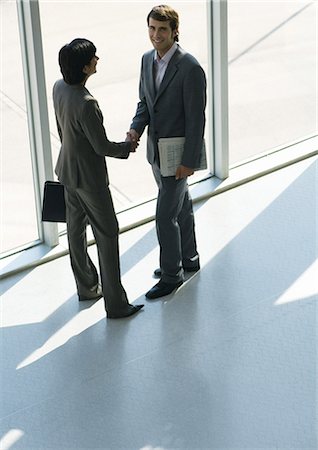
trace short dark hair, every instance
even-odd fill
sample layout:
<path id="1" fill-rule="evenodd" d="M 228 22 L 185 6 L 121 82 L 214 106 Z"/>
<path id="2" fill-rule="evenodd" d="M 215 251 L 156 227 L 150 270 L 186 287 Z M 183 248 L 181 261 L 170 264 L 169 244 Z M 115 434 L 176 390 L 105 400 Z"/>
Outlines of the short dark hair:
<path id="1" fill-rule="evenodd" d="M 167 5 L 160 5 L 152 8 L 150 12 L 147 17 L 147 23 L 149 26 L 149 19 L 151 18 L 158 21 L 169 21 L 170 26 L 172 31 L 177 30 L 178 30 L 179 24 L 179 17 L 177 12 L 171 7 Z M 177 43 L 179 41 L 178 34 L 174 37 L 174 39 Z"/>
<path id="2" fill-rule="evenodd" d="M 96 48 L 92 42 L 86 39 L 82 38 L 76 38 L 70 43 L 65 45 L 60 49 L 58 59 L 62 75 L 65 82 L 72 85 L 81 83 L 85 79 L 86 75 L 83 71 L 84 66 L 89 64 L 91 60 L 96 54 Z"/>

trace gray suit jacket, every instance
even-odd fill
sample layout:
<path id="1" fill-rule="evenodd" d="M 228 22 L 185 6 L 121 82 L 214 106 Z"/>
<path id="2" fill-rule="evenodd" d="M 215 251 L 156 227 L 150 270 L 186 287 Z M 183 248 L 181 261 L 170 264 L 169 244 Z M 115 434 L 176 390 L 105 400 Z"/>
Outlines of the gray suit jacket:
<path id="1" fill-rule="evenodd" d="M 147 159 L 152 164 L 158 160 L 158 139 L 164 137 L 185 137 L 185 146 L 181 165 L 191 168 L 199 167 L 200 156 L 203 143 L 205 124 L 206 90 L 206 80 L 204 72 L 197 60 L 191 55 L 179 47 L 171 58 L 158 92 L 155 91 L 154 78 L 154 58 L 155 50 L 150 51 L 143 55 L 142 61 L 139 92 L 140 100 L 138 104 L 136 114 L 130 127 L 135 130 L 141 135 L 148 124 Z"/>
<path id="2" fill-rule="evenodd" d="M 62 80 L 58 80 L 53 87 L 53 99 L 58 129 L 62 144 L 55 171 L 61 183 L 72 188 L 81 188 L 93 192 L 99 191 L 109 185 L 105 156 L 110 156 L 120 158 L 128 158 L 131 146 L 129 142 L 114 143 L 108 140 L 103 124 L 103 116 L 96 100 L 83 85 L 69 85 Z"/>

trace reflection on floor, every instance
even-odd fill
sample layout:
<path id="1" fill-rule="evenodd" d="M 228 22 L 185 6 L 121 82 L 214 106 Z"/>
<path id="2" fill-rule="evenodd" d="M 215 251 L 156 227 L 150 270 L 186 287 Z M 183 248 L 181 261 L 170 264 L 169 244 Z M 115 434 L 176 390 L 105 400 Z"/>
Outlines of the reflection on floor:
<path id="1" fill-rule="evenodd" d="M 197 237 L 201 255 L 202 270 L 189 278 L 176 294 L 156 301 L 146 301 L 145 309 L 134 318 L 106 322 L 102 301 L 78 304 L 68 257 L 64 257 L 3 282 L 1 383 L 2 399 L 1 449 L 47 450 L 96 449 L 162 450 L 179 449 L 317 449 L 315 422 L 315 368 L 317 357 L 316 325 L 317 321 L 317 285 L 314 280 L 317 274 L 315 180 L 316 160 L 307 160 L 212 198 L 196 206 Z M 145 301 L 144 294 L 154 283 L 151 271 L 158 266 L 158 250 L 154 227 L 152 223 L 120 235 L 123 282 L 132 302 Z M 97 261 L 95 247 L 90 247 L 92 258 Z"/>

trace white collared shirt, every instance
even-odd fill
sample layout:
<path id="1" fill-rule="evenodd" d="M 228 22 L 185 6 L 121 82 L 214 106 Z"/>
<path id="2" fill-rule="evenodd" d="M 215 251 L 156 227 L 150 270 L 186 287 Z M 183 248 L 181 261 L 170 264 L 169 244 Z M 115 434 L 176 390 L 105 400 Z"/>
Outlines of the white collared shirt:
<path id="1" fill-rule="evenodd" d="M 172 46 L 165 54 L 161 59 L 156 51 L 154 56 L 155 66 L 155 83 L 156 89 L 158 92 L 161 83 L 165 74 L 168 64 L 170 61 L 178 46 L 176 42 L 172 45 Z"/>

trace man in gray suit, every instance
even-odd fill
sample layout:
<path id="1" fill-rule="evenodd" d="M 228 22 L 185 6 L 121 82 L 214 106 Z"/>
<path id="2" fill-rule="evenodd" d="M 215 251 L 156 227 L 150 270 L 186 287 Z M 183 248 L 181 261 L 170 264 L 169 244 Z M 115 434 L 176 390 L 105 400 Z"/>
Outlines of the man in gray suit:
<path id="1" fill-rule="evenodd" d="M 109 185 L 105 156 L 109 156 L 126 159 L 137 145 L 129 141 L 117 143 L 108 141 L 103 124 L 103 117 L 96 100 L 85 87 L 87 79 L 95 73 L 98 59 L 94 44 L 86 39 L 76 39 L 59 50 L 59 62 L 63 79 L 56 82 L 53 89 L 53 98 L 58 130 L 62 145 L 55 170 L 58 178 L 65 188 L 66 214 L 67 230 L 71 263 L 76 282 L 79 300 L 94 300 L 104 297 L 107 318 L 118 318 L 131 316 L 141 309 L 143 305 L 130 305 L 121 282 L 118 243 L 118 225 L 113 206 Z M 87 251 L 86 228 L 89 222 L 97 244 L 102 290 L 98 282 L 98 273 Z"/>
<path id="2" fill-rule="evenodd" d="M 179 20 L 177 12 L 167 5 L 153 7 L 147 18 L 149 36 L 154 49 L 143 55 L 141 68 L 139 102 L 129 132 L 132 139 L 138 141 L 146 126 L 148 125 L 147 158 L 152 167 L 159 190 L 157 202 L 156 219 L 157 236 L 160 248 L 160 268 L 155 270 L 155 276 L 160 277 L 160 281 L 146 294 L 146 298 L 153 299 L 170 294 L 182 284 L 184 279 L 184 271 L 194 272 L 200 269 L 199 256 L 197 250 L 192 203 L 188 190 L 187 177 L 193 175 L 194 169 L 199 168 L 205 127 L 206 79 L 202 68 L 194 57 L 187 53 L 177 44 Z M 176 170 L 175 176 L 162 177 L 161 173 L 158 148 L 158 139 L 172 137 L 185 137 L 184 149 L 181 164 Z"/>

